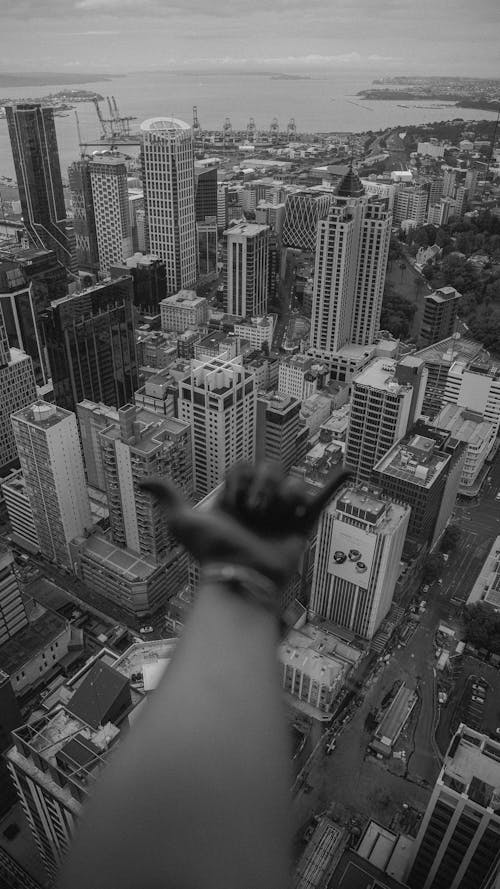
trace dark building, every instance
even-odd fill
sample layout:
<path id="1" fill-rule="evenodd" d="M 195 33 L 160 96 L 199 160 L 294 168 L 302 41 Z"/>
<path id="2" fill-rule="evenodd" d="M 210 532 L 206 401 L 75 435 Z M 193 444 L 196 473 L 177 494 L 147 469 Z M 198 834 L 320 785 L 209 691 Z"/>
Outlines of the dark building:
<path id="1" fill-rule="evenodd" d="M 0 819 L 4 816 L 16 802 L 17 796 L 13 782 L 10 776 L 6 761 L 3 754 L 12 744 L 10 733 L 22 724 L 23 718 L 8 675 L 0 669 Z"/>
<path id="2" fill-rule="evenodd" d="M 215 215 L 210 221 L 198 222 L 197 226 L 199 272 L 200 276 L 214 278 L 217 273 L 217 245 L 218 241 L 217 224 L 217 219 Z M 211 218 L 207 216 L 207 221 Z"/>
<path id="3" fill-rule="evenodd" d="M 0 303 L 10 346 L 26 352 L 32 359 L 36 382 L 40 386 L 44 386 L 50 377 L 44 352 L 41 322 L 41 315 L 48 307 L 51 301 L 63 298 L 67 292 L 67 277 L 65 269 L 58 263 L 55 253 L 51 250 L 18 248 L 0 251 Z"/>
<path id="4" fill-rule="evenodd" d="M 458 308 L 461 294 L 452 287 L 444 287 L 424 297 L 424 310 L 419 340 L 419 348 L 424 348 L 452 336 L 456 328 Z"/>
<path id="5" fill-rule="evenodd" d="M 276 235 L 270 233 L 269 240 L 269 248 L 268 253 L 269 257 L 268 264 L 268 301 L 271 302 L 275 300 L 278 290 L 280 271 L 280 251 L 278 239 Z"/>
<path id="6" fill-rule="evenodd" d="M 68 235 L 65 206 L 53 109 L 36 104 L 19 104 L 14 106 L 6 106 L 6 114 L 24 224 L 34 246 L 54 251 L 58 260 L 65 268 L 70 269 L 73 261 L 71 239 Z"/>
<path id="7" fill-rule="evenodd" d="M 195 212 L 196 222 L 204 222 L 208 219 L 217 218 L 217 168 L 213 167 L 205 168 L 195 163 Z"/>
<path id="8" fill-rule="evenodd" d="M 165 262 L 156 256 L 140 253 L 136 253 L 120 264 L 114 265 L 110 268 L 110 275 L 112 280 L 125 276 L 131 276 L 133 283 L 133 300 L 136 307 L 143 314 L 147 313 L 152 314 L 159 313 L 159 302 L 166 297 L 166 269 Z"/>
<path id="9" fill-rule="evenodd" d="M 75 412 L 77 403 L 85 399 L 119 408 L 133 400 L 133 393 L 138 387 L 138 373 L 134 329 L 133 284 L 131 277 L 124 277 L 93 286 L 82 292 L 52 304 L 43 316 L 44 338 L 51 370 L 56 405 Z"/>
<path id="10" fill-rule="evenodd" d="M 281 464 L 285 472 L 289 472 L 291 468 L 297 461 L 297 441 L 300 430 L 300 412 L 301 404 L 299 400 L 290 396 L 275 392 L 259 394 L 257 400 L 256 431 L 256 459 L 264 459 Z"/>
<path id="11" fill-rule="evenodd" d="M 68 175 L 73 211 L 73 226 L 74 230 L 76 263 L 79 269 L 96 274 L 99 269 L 99 261 L 95 217 L 90 172 L 91 158 L 82 158 L 68 167 Z"/>

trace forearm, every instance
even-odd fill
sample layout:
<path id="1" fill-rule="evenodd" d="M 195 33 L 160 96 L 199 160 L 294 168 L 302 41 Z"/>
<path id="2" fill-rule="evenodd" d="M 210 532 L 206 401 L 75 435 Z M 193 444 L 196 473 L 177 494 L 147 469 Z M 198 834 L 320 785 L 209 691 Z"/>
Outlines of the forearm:
<path id="1" fill-rule="evenodd" d="M 97 876 L 102 884 L 123 889 L 161 885 L 165 889 L 261 889 L 281 889 L 288 886 L 289 871 L 290 811 L 288 790 L 290 786 L 288 741 L 276 661 L 277 628 L 270 614 L 214 585 L 201 589 L 172 663 L 162 683 L 147 703 L 142 719 L 110 762 L 85 815 L 61 885 L 66 889 L 87 888 Z"/>

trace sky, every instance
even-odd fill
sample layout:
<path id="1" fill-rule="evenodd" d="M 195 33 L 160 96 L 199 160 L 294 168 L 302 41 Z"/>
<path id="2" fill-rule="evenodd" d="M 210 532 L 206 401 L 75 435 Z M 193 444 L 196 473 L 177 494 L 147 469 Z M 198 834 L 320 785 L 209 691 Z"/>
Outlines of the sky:
<path id="1" fill-rule="evenodd" d="M 38 71 L 122 73 L 139 70 L 165 69 L 208 70 L 275 70 L 291 72 L 322 70 L 365 71 L 383 74 L 429 74 L 499 77 L 500 7 L 498 0 L 350 0 L 0 0 L 0 72 Z"/>

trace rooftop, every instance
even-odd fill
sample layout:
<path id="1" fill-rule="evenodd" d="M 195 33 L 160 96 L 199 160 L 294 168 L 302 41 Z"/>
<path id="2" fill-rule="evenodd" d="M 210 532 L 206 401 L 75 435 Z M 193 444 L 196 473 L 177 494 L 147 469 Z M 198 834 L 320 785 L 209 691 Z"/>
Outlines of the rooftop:
<path id="1" fill-rule="evenodd" d="M 480 805 L 493 808 L 496 812 L 500 814 L 500 743 L 461 724 L 449 747 L 439 780 L 447 786 L 459 793 L 466 795 Z"/>
<path id="2" fill-rule="evenodd" d="M 177 646 L 177 639 L 160 639 L 162 640 L 143 641 L 135 643 L 127 649 L 114 665 L 114 668 L 129 678 L 141 674 L 145 692 L 155 688 L 164 671 L 168 666 Z"/>
<path id="3" fill-rule="evenodd" d="M 30 424 L 44 430 L 51 428 L 69 417 L 75 416 L 70 412 L 52 403 L 39 399 L 33 404 L 15 412 L 14 417 Z"/>
<path id="4" fill-rule="evenodd" d="M 129 687 L 129 679 L 116 669 L 101 661 L 96 661 L 88 672 L 83 681 L 77 689 L 68 703 L 67 708 L 71 714 L 82 720 L 86 724 L 95 729 L 111 720 L 113 715 L 121 709 L 120 701 Z"/>
<path id="5" fill-rule="evenodd" d="M 110 569 L 113 573 L 123 575 L 128 582 L 140 582 L 145 580 L 158 570 L 158 566 L 154 559 L 147 556 L 140 556 L 130 550 L 116 546 L 99 533 L 94 533 L 89 537 L 81 540 L 83 551 L 95 561 Z"/>
<path id="6" fill-rule="evenodd" d="M 160 306 L 177 306 L 189 308 L 193 308 L 202 304 L 206 304 L 207 300 L 203 297 L 197 295 L 195 291 L 183 289 L 178 292 L 178 293 L 165 298 L 160 302 Z"/>
<path id="7" fill-rule="evenodd" d="M 10 675 L 18 670 L 24 665 L 42 649 L 60 636 L 68 628 L 68 621 L 53 611 L 47 610 L 37 618 L 21 629 L 0 647 L 0 668 Z"/>
<path id="8" fill-rule="evenodd" d="M 434 440 L 418 435 L 409 435 L 403 440 L 395 444 L 381 459 L 374 467 L 374 472 L 380 472 L 395 478 L 410 482 L 423 488 L 430 488 L 435 479 L 450 460 L 450 456 L 437 450 Z"/>
<path id="9" fill-rule="evenodd" d="M 146 132 L 156 132 L 160 133 L 164 132 L 189 131 L 191 128 L 189 124 L 179 119 L 172 117 L 156 117 L 145 120 L 140 126 L 141 131 Z"/>
<path id="10" fill-rule="evenodd" d="M 449 403 L 445 405 L 441 411 L 433 420 L 433 426 L 448 431 L 454 438 L 465 442 L 470 446 L 480 448 L 485 442 L 493 441 L 495 433 L 495 424 L 484 420 L 483 415 L 458 405 Z"/>
<path id="11" fill-rule="evenodd" d="M 392 395 L 398 395 L 407 389 L 405 385 L 400 383 L 395 377 L 397 364 L 395 360 L 384 358 L 377 358 L 372 361 L 354 377 L 354 382 L 356 386 L 364 386 L 384 391 Z"/>
<path id="12" fill-rule="evenodd" d="M 165 417 L 147 409 L 134 405 L 135 410 L 132 427 L 133 433 L 129 441 L 123 437 L 122 430 L 119 422 L 114 422 L 103 429 L 100 433 L 101 438 L 116 441 L 123 441 L 128 444 L 132 452 L 137 454 L 150 455 L 168 443 L 188 429 L 188 424 L 181 420 L 171 417 Z M 156 382 L 150 378 L 149 382 Z"/>
<path id="13" fill-rule="evenodd" d="M 480 601 L 486 602 L 496 609 L 500 611 L 500 535 L 494 541 L 471 591 L 468 600 L 468 604 Z"/>
<path id="14" fill-rule="evenodd" d="M 357 173 L 353 169 L 351 165 L 343 177 L 337 189 L 336 194 L 340 197 L 359 197 L 365 195 L 365 189 Z"/>
<path id="15" fill-rule="evenodd" d="M 224 236 L 240 235 L 244 235 L 248 237 L 254 237 L 264 232 L 269 232 L 269 226 L 253 223 L 243 222 L 239 222 L 224 231 Z"/>
<path id="16" fill-rule="evenodd" d="M 446 286 L 441 288 L 440 288 L 432 293 L 425 296 L 426 299 L 431 300 L 437 303 L 443 303 L 455 298 L 461 298 L 461 294 L 454 288 L 450 286 Z"/>
<path id="17" fill-rule="evenodd" d="M 373 526 L 377 533 L 389 533 L 399 526 L 404 517 L 411 510 L 408 506 L 383 500 L 378 497 L 365 486 L 347 487 L 329 506 L 329 511 L 342 513 L 359 521 Z"/>
<path id="18" fill-rule="evenodd" d="M 471 339 L 463 337 L 458 334 L 452 336 L 418 351 L 416 355 L 428 362 L 437 362 L 451 365 L 454 361 L 462 360 L 467 363 L 479 359 L 491 362 L 491 357 L 481 344 Z"/>

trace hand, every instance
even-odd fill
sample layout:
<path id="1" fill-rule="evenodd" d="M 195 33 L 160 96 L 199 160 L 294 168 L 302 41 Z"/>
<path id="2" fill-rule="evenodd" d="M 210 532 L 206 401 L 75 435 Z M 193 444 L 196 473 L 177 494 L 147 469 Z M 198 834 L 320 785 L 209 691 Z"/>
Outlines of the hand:
<path id="1" fill-rule="evenodd" d="M 143 480 L 141 487 L 156 496 L 165 508 L 170 528 L 202 566 L 212 562 L 238 564 L 257 570 L 273 581 L 281 588 L 298 567 L 307 535 L 323 509 L 351 474 L 340 471 L 335 473 L 316 497 L 310 498 L 303 482 L 294 478 L 286 478 L 279 464 L 265 463 L 255 465 L 238 464 L 229 471 L 222 490 L 211 509 L 193 509 L 171 482 L 159 479 Z"/>

